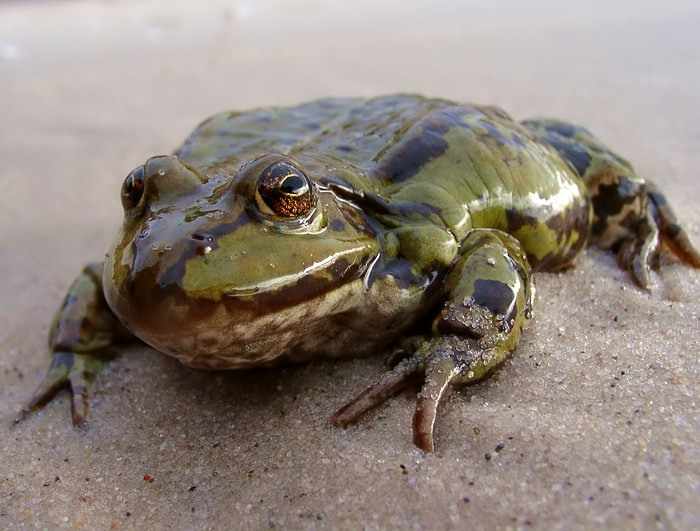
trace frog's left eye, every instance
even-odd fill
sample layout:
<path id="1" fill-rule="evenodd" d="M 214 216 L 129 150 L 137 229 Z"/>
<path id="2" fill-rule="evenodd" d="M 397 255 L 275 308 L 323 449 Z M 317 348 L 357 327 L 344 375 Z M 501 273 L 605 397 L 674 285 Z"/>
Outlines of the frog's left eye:
<path id="1" fill-rule="evenodd" d="M 261 174 L 258 180 L 255 198 L 259 210 L 264 214 L 285 218 L 296 218 L 308 216 L 314 209 L 316 202 L 315 188 L 308 178 L 300 169 L 285 161 L 278 161 L 268 166 Z"/>

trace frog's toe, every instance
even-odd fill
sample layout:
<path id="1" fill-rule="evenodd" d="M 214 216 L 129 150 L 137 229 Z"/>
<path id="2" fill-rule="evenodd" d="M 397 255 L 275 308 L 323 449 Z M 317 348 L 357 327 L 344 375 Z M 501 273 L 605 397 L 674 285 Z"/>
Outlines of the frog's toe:
<path id="1" fill-rule="evenodd" d="M 464 371 L 456 366 L 454 358 L 449 355 L 431 358 L 428 363 L 425 374 L 425 383 L 418 397 L 413 419 L 413 438 L 414 444 L 426 452 L 434 452 L 434 427 L 438 406 L 446 390 L 454 383 L 459 381 Z"/>
<path id="2" fill-rule="evenodd" d="M 651 283 L 649 273 L 653 265 L 654 260 L 658 254 L 660 249 L 660 241 L 659 228 L 651 210 L 650 210 L 638 228 L 636 235 L 622 242 L 618 254 L 618 262 L 621 269 L 629 271 L 636 283 L 642 288 L 649 291 Z"/>
<path id="3" fill-rule="evenodd" d="M 28 402 L 16 416 L 14 422 L 19 423 L 41 409 L 53 399 L 60 389 L 66 386 L 70 388 L 71 393 L 72 415 L 73 426 L 82 427 L 86 425 L 89 401 L 89 392 L 92 381 L 102 362 L 90 354 L 85 354 L 62 351 L 56 351 L 52 363 L 46 375 Z"/>
<path id="4" fill-rule="evenodd" d="M 664 195 L 651 183 L 647 183 L 649 203 L 650 211 L 653 213 L 660 232 L 660 237 L 664 244 L 680 261 L 689 265 L 695 268 L 700 268 L 700 252 L 693 245 L 687 233 L 679 223 L 675 214 L 668 203 Z"/>
<path id="5" fill-rule="evenodd" d="M 424 366 L 422 358 L 416 354 L 401 361 L 390 371 L 382 375 L 378 380 L 350 402 L 338 410 L 331 418 L 331 422 L 334 426 L 341 427 L 348 425 L 354 421 L 367 411 L 377 406 L 415 380 L 423 372 Z"/>
<path id="6" fill-rule="evenodd" d="M 335 413 L 331 419 L 332 424 L 339 427 L 346 426 L 408 385 L 424 376 L 424 383 L 417 399 L 413 420 L 413 440 L 415 445 L 426 452 L 434 452 L 434 429 L 439 403 L 450 386 L 476 381 L 485 372 L 479 369 L 487 353 L 478 349 L 472 339 L 462 340 L 452 337 L 436 338 L 410 357 L 404 359 L 354 399 Z"/>
<path id="7" fill-rule="evenodd" d="M 648 189 L 648 200 L 646 213 L 639 224 L 636 233 L 622 242 L 618 252 L 618 261 L 622 269 L 629 271 L 636 283 L 645 290 L 650 290 L 650 279 L 649 272 L 653 267 L 663 245 L 682 262 L 696 268 L 700 268 L 700 252 L 694 248 L 687 233 L 678 222 L 674 213 L 668 204 L 664 195 L 651 183 L 647 183 Z"/>

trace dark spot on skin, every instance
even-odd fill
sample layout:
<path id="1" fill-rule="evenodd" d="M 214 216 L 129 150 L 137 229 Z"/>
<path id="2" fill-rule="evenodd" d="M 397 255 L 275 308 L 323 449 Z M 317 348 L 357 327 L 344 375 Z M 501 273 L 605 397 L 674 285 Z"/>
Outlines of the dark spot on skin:
<path id="1" fill-rule="evenodd" d="M 477 279 L 474 283 L 474 288 L 473 299 L 476 304 L 489 310 L 495 315 L 504 315 L 507 322 L 516 317 L 517 309 L 515 302 L 516 295 L 511 287 L 499 281 L 487 279 Z"/>
<path id="2" fill-rule="evenodd" d="M 493 123 L 487 120 L 479 120 L 478 124 L 483 127 L 488 131 L 488 137 L 496 141 L 500 145 L 504 145 L 510 142 L 503 134 L 500 128 L 496 127 Z"/>
<path id="3" fill-rule="evenodd" d="M 511 138 L 514 145 L 521 149 L 524 149 L 528 146 L 522 136 L 516 133 L 513 133 Z"/>
<path id="4" fill-rule="evenodd" d="M 420 285 L 421 281 L 414 273 L 412 269 L 412 263 L 406 259 L 400 258 L 395 258 L 386 263 L 374 267 L 371 272 L 368 281 L 370 287 L 377 279 L 392 275 L 396 280 L 397 285 L 402 288 L 407 288 L 411 286 Z"/>
<path id="5" fill-rule="evenodd" d="M 564 137 L 570 138 L 578 134 L 583 134 L 588 136 L 592 136 L 585 128 L 568 123 L 556 121 L 546 122 L 546 130 L 553 131 Z"/>
<path id="6" fill-rule="evenodd" d="M 341 232 L 345 230 L 345 224 L 342 220 L 338 219 L 335 219 L 330 222 L 329 227 L 332 231 Z"/>
<path id="7" fill-rule="evenodd" d="M 193 233 L 190 238 L 196 242 L 203 242 L 200 244 L 195 244 L 195 253 L 199 256 L 203 256 L 219 247 L 216 241 L 210 234 L 204 233 Z"/>
<path id="8" fill-rule="evenodd" d="M 444 138 L 442 133 L 430 130 L 420 136 L 405 143 L 399 152 L 391 157 L 387 162 L 378 169 L 377 174 L 385 179 L 393 181 L 403 181 L 417 174 L 424 165 L 431 160 L 443 154 L 449 146 L 448 142 Z"/>
<path id="9" fill-rule="evenodd" d="M 578 143 L 569 141 L 563 138 L 559 135 L 551 134 L 544 135 L 544 140 L 556 149 L 557 151 L 564 160 L 570 162 L 580 177 L 583 176 L 590 165 L 592 158 L 584 148 Z"/>
<path id="10" fill-rule="evenodd" d="M 381 162 L 375 173 L 378 177 L 392 181 L 403 181 L 417 174 L 423 166 L 431 160 L 443 154 L 450 146 L 443 136 L 453 127 L 466 126 L 459 117 L 457 113 L 462 111 L 455 110 L 451 112 L 443 109 L 429 114 L 415 125 L 422 127 L 419 135 L 403 143 L 397 151 L 391 153 L 389 157 Z"/>
<path id="11" fill-rule="evenodd" d="M 681 226 L 676 223 L 671 223 L 664 227 L 664 232 L 666 236 L 672 239 L 676 238 L 683 230 Z"/>
<path id="12" fill-rule="evenodd" d="M 608 217 L 617 215 L 622 211 L 625 206 L 634 202 L 639 198 L 640 192 L 638 184 L 631 181 L 623 176 L 618 176 L 617 181 L 619 182 L 609 185 L 599 185 L 598 192 L 593 198 L 593 207 L 595 215 L 595 220 L 592 227 L 592 233 L 596 235 L 603 234 L 608 227 Z M 629 220 L 635 223 L 638 221 L 637 215 L 634 220 Z"/>

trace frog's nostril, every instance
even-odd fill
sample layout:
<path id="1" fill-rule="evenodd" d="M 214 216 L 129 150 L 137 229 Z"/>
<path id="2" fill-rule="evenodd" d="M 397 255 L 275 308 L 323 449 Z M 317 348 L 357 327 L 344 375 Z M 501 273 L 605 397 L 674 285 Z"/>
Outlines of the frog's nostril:
<path id="1" fill-rule="evenodd" d="M 196 254 L 202 256 L 207 254 L 213 250 L 214 246 L 214 240 L 212 236 L 208 234 L 204 233 L 193 233 L 190 238 L 195 243 L 194 247 Z"/>

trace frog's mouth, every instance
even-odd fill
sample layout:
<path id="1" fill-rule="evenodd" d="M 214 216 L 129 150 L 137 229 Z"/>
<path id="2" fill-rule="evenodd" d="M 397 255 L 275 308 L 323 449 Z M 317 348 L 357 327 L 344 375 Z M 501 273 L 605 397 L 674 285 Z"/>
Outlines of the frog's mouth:
<path id="1" fill-rule="evenodd" d="M 352 309 L 361 299 L 364 288 L 364 276 L 368 274 L 376 257 L 367 244 L 358 243 L 353 247 L 327 255 L 294 273 L 282 274 L 276 277 L 261 275 L 259 281 L 253 283 L 250 269 L 257 264 L 260 273 L 266 260 L 252 255 L 263 250 L 253 247 L 237 261 L 238 267 L 229 266 L 230 283 L 225 275 L 219 280 L 205 276 L 211 266 L 218 273 L 229 256 L 224 253 L 226 246 L 223 242 L 216 251 L 208 252 L 212 260 L 202 260 L 198 257 L 180 261 L 167 270 L 159 271 L 158 264 L 126 276 L 120 285 L 106 291 L 108 303 L 124 324 L 138 337 L 159 350 L 171 354 L 190 366 L 212 368 L 241 368 L 269 363 L 280 357 L 299 357 L 311 349 L 322 348 L 322 340 L 333 328 L 330 321 Z M 248 280 L 235 280 L 238 273 L 249 275 Z"/>

